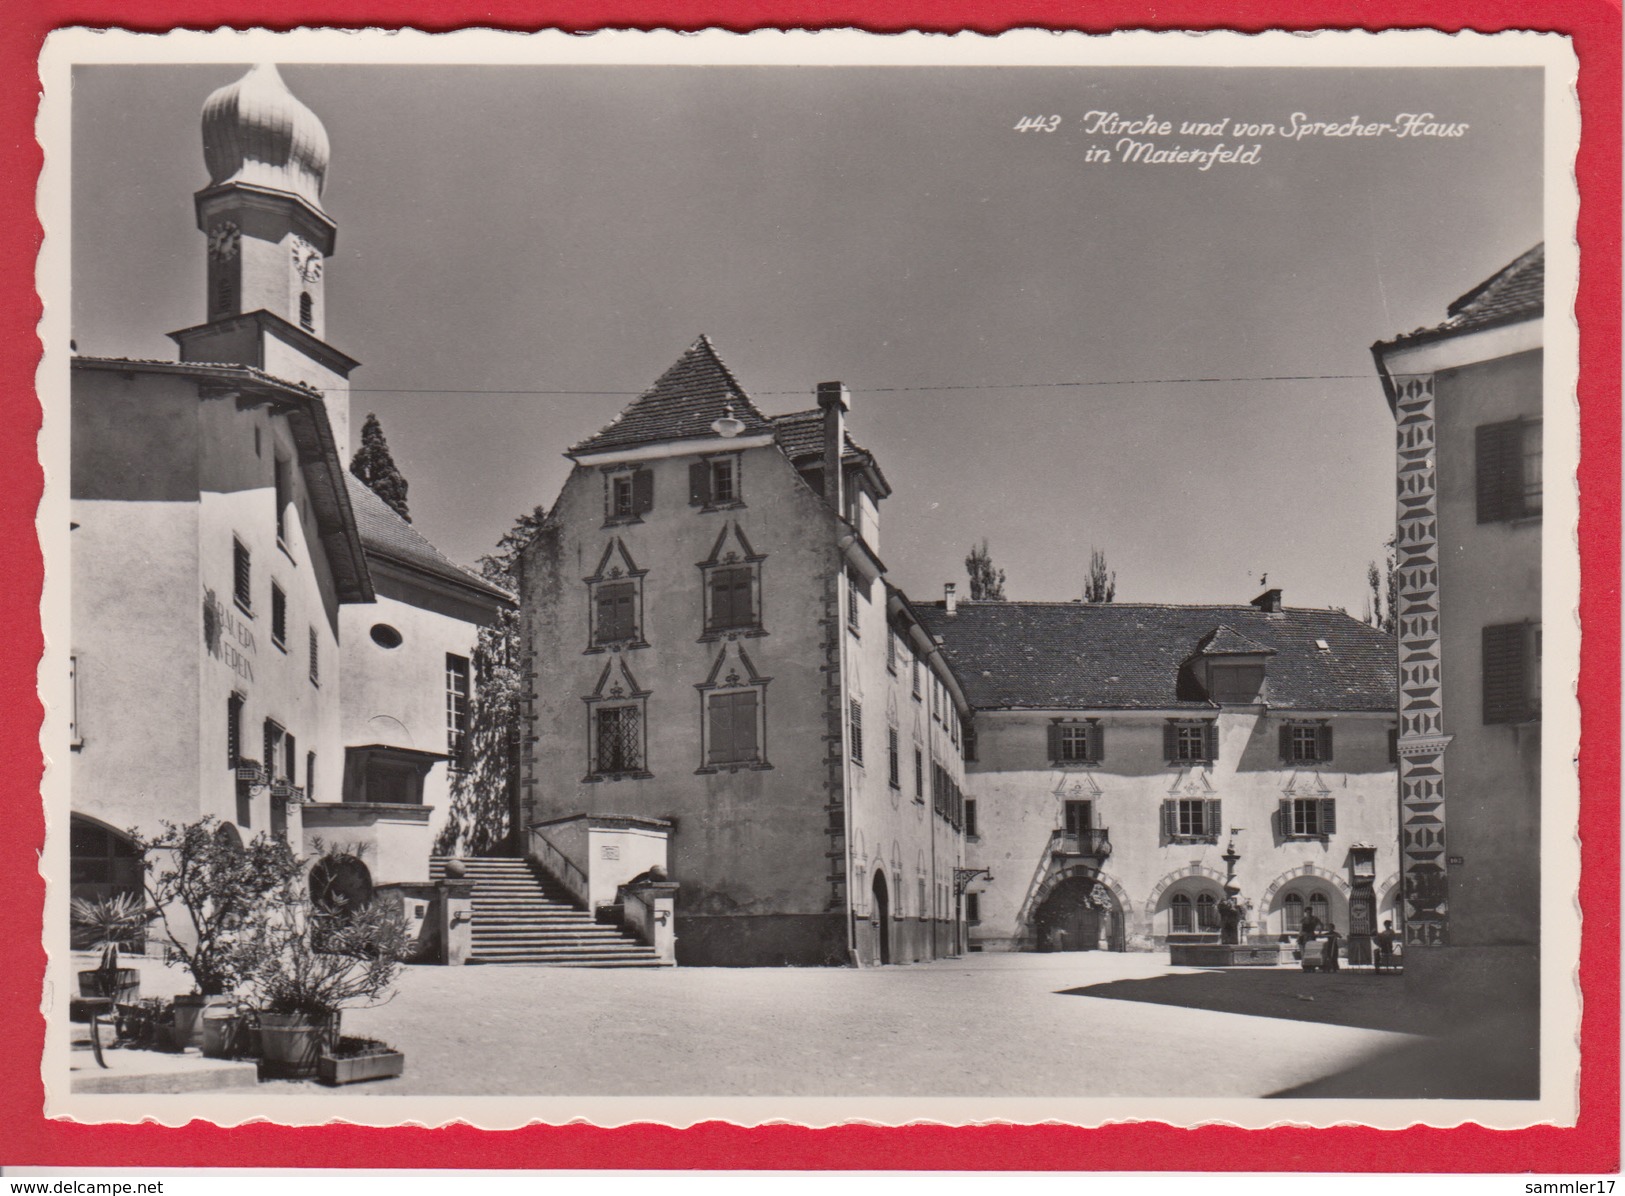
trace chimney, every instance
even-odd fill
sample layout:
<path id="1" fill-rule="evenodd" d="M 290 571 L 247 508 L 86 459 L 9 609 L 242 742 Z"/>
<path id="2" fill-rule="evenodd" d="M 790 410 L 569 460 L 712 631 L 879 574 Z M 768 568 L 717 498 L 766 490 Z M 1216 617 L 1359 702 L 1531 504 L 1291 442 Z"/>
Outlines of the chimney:
<path id="1" fill-rule="evenodd" d="M 841 460 L 845 441 L 844 418 L 850 407 L 850 395 L 843 383 L 837 381 L 819 383 L 816 387 L 819 407 L 823 414 L 823 464 L 824 496 L 836 513 L 845 516 Z"/>
<path id="2" fill-rule="evenodd" d="M 957 604 L 956 583 L 950 582 L 944 584 L 944 602 L 945 614 L 949 617 L 955 617 L 957 613 Z"/>
<path id="3" fill-rule="evenodd" d="M 1278 588 L 1272 588 L 1266 590 L 1251 601 L 1251 605 L 1266 613 L 1277 614 L 1282 613 L 1282 590 Z"/>

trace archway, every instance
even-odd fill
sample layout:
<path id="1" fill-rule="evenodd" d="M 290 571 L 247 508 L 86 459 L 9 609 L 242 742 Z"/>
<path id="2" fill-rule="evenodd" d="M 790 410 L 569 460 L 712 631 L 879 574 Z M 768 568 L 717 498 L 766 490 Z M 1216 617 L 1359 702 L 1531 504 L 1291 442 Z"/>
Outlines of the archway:
<path id="1" fill-rule="evenodd" d="M 891 963 L 890 918 L 888 891 L 884 873 L 878 869 L 874 872 L 872 891 L 873 900 L 871 917 L 876 936 L 878 962 L 883 965 Z"/>
<path id="2" fill-rule="evenodd" d="M 372 903 L 374 892 L 370 871 L 362 861 L 353 855 L 344 854 L 326 857 L 318 861 L 312 869 L 309 878 L 309 890 L 313 905 L 336 914 L 363 909 Z"/>
<path id="3" fill-rule="evenodd" d="M 1165 939 L 1170 937 L 1201 936 L 1216 942 L 1220 933 L 1219 904 L 1223 897 L 1222 882 L 1201 871 L 1176 877 L 1162 887 L 1152 909 L 1154 933 Z"/>
<path id="4" fill-rule="evenodd" d="M 1123 912 L 1115 894 L 1095 876 L 1076 874 L 1064 878 L 1050 890 L 1035 914 L 1034 923 L 1039 951 L 1085 951 L 1101 949 L 1124 950 L 1124 923 Z"/>
<path id="5" fill-rule="evenodd" d="M 82 815 L 75 814 L 70 817 L 70 898 L 95 901 L 123 896 L 139 899 L 143 897 L 143 856 L 129 837 L 104 823 Z M 76 950 L 89 946 L 94 936 L 92 931 L 76 926 L 71 931 L 71 944 Z"/>

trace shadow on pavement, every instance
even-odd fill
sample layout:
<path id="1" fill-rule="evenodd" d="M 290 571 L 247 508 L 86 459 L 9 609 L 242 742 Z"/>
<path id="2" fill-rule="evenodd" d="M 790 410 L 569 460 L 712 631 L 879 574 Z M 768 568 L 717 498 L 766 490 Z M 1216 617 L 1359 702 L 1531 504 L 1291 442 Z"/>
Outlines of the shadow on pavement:
<path id="1" fill-rule="evenodd" d="M 1255 1016 L 1415 1034 L 1428 1033 L 1427 1017 L 1406 1006 L 1402 976 L 1364 972 L 1308 973 L 1296 969 L 1262 968 L 1173 973 L 1144 979 L 1122 980 L 1063 990 L 1060 994 L 1149 1003 Z"/>

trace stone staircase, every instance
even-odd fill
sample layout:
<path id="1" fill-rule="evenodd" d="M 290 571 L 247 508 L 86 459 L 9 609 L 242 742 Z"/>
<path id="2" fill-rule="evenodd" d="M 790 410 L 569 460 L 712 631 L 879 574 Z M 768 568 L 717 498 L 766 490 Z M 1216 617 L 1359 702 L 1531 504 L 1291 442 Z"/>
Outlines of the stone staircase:
<path id="1" fill-rule="evenodd" d="M 662 967 L 653 949 L 612 926 L 602 924 L 576 906 L 570 895 L 526 860 L 515 858 L 480 857 L 465 859 L 465 879 L 475 882 L 472 900 L 472 949 L 468 964 L 517 964 L 583 967 Z M 445 879 L 446 857 L 431 857 L 431 880 Z"/>

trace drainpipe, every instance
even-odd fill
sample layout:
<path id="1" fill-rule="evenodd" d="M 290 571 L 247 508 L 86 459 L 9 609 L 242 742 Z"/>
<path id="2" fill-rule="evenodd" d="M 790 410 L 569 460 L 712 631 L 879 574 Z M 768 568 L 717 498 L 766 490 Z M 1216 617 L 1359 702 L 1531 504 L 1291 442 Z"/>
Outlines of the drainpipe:
<path id="1" fill-rule="evenodd" d="M 836 516 L 837 539 L 835 544 L 837 599 L 832 621 L 838 640 L 836 685 L 838 696 L 837 719 L 841 757 L 841 767 L 845 884 L 847 906 L 844 912 L 849 959 L 856 968 L 863 965 L 856 948 L 856 917 L 857 895 L 854 888 L 853 827 L 851 792 L 850 753 L 844 740 L 847 732 L 848 704 L 845 669 L 847 648 L 843 613 L 847 597 L 840 588 L 851 584 L 845 565 L 845 552 L 856 536 L 843 530 L 844 510 L 842 458 L 845 437 L 844 418 L 850 407 L 850 394 L 841 382 L 824 382 L 817 385 L 818 404 L 822 413 L 824 497 Z"/>

